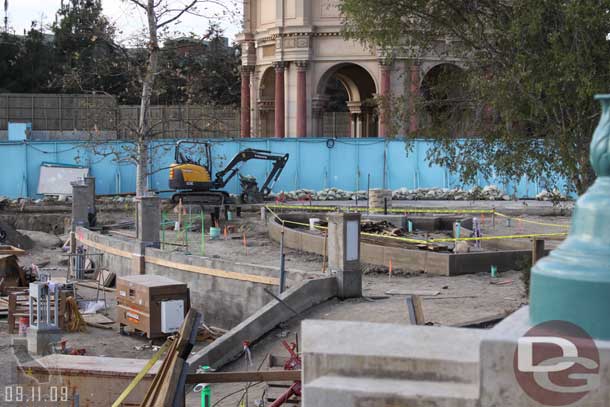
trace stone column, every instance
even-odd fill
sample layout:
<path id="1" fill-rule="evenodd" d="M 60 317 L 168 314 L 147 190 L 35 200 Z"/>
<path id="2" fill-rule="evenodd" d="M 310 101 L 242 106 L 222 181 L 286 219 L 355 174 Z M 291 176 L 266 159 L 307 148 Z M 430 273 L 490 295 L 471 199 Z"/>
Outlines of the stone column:
<path id="1" fill-rule="evenodd" d="M 323 96 L 317 95 L 312 101 L 312 111 L 314 127 L 312 132 L 314 137 L 320 137 L 324 136 L 323 115 L 329 98 Z"/>
<path id="2" fill-rule="evenodd" d="M 297 71 L 297 116 L 296 120 L 297 130 L 297 137 L 307 137 L 307 77 L 308 61 L 296 61 Z"/>
<path id="3" fill-rule="evenodd" d="M 361 123 L 362 107 L 361 102 L 357 101 L 355 102 L 349 102 L 347 103 L 350 114 L 351 120 L 351 136 L 354 138 L 360 138 L 362 135 L 362 121 Z"/>
<path id="4" fill-rule="evenodd" d="M 419 127 L 417 111 L 415 106 L 416 100 L 420 93 L 420 65 L 414 62 L 410 67 L 410 75 L 409 98 L 409 132 L 414 133 L 418 131 Z"/>
<path id="5" fill-rule="evenodd" d="M 241 66 L 241 122 L 240 120 L 241 127 L 241 138 L 251 138 L 251 91 L 250 93 L 251 85 L 250 80 L 254 67 L 250 66 Z"/>
<path id="6" fill-rule="evenodd" d="M 137 203 L 137 240 L 142 242 L 145 247 L 154 247 L 158 248 L 160 245 L 160 222 L 161 218 L 160 213 L 160 199 L 155 196 L 149 196 L 145 197 L 140 197 Z"/>
<path id="7" fill-rule="evenodd" d="M 274 121 L 275 137 L 281 138 L 285 138 L 285 63 L 281 62 L 274 63 L 275 71 L 275 119 Z"/>
<path id="8" fill-rule="evenodd" d="M 362 276 L 360 264 L 360 223 L 361 215 L 358 213 L 333 213 L 328 216 L 328 262 L 330 271 L 336 274 L 338 285 L 338 296 L 340 299 L 362 297 Z"/>
<path id="9" fill-rule="evenodd" d="M 387 131 L 389 126 L 390 114 L 390 101 L 389 101 L 391 86 L 391 75 L 392 65 L 384 62 L 380 62 L 381 79 L 380 88 L 381 105 L 379 107 L 379 137 L 388 137 Z"/>
<path id="10" fill-rule="evenodd" d="M 88 214 L 88 208 L 90 204 L 89 192 L 90 190 L 88 186 L 79 182 L 72 182 L 72 204 L 71 227 L 74 232 L 76 226 L 89 227 Z"/>

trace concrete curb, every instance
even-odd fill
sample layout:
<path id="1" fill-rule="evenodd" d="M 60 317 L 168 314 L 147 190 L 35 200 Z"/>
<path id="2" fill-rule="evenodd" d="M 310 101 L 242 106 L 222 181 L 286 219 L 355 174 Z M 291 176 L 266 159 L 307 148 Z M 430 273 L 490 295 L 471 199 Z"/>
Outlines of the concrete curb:
<path id="1" fill-rule="evenodd" d="M 283 304 L 276 300 L 273 300 L 258 311 L 208 346 L 191 356 L 188 360 L 192 370 L 196 370 L 200 366 L 205 365 L 219 368 L 236 359 L 242 354 L 244 341 L 255 342 L 279 324 L 295 317 L 294 313 Z M 336 296 L 337 290 L 337 283 L 335 277 L 328 277 L 303 282 L 278 296 L 296 311 L 301 313 L 316 305 Z"/>

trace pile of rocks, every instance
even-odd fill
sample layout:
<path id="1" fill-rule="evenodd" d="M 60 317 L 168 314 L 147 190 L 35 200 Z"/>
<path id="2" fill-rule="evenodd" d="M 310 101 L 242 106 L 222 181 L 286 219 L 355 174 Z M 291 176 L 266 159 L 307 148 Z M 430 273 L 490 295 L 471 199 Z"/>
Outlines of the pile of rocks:
<path id="1" fill-rule="evenodd" d="M 392 200 L 507 200 L 512 198 L 494 185 L 490 185 L 483 188 L 477 187 L 467 190 L 456 188 L 452 189 L 442 188 L 420 188 L 411 190 L 406 188 L 402 188 L 392 191 Z M 347 191 L 337 188 L 328 188 L 318 192 L 307 189 L 300 189 L 295 191 L 283 192 L 286 199 L 290 201 L 297 200 L 304 200 L 310 198 L 315 201 L 357 200 L 367 200 L 367 190 L 355 192 Z"/>
<path id="2" fill-rule="evenodd" d="M 549 191 L 545 190 L 541 191 L 536 197 L 537 200 L 542 201 L 549 201 L 554 202 L 567 201 L 569 198 L 558 190 L 554 189 L 553 191 Z"/>

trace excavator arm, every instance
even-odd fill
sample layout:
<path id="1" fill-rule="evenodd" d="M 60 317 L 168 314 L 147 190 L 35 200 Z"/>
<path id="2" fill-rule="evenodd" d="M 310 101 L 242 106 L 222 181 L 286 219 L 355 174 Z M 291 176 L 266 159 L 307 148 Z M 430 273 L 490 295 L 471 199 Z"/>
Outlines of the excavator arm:
<path id="1" fill-rule="evenodd" d="M 289 158 L 289 154 L 281 155 L 275 154 L 269 151 L 254 149 L 245 149 L 237 154 L 227 165 L 224 169 L 215 174 L 214 187 L 220 189 L 225 187 L 228 183 L 238 172 L 242 163 L 249 161 L 253 159 L 262 160 L 273 161 L 273 167 L 260 189 L 261 193 L 266 196 L 270 193 L 274 183 L 276 182 L 284 168 Z"/>

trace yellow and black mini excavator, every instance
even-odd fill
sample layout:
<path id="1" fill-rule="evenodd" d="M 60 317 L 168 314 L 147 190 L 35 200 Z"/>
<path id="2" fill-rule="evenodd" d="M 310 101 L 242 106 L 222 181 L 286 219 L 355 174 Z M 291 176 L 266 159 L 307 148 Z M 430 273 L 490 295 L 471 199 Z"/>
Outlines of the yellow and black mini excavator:
<path id="1" fill-rule="evenodd" d="M 175 162 L 170 166 L 169 177 L 169 187 L 177 192 L 172 196 L 172 202 L 177 203 L 181 200 L 185 204 L 214 205 L 222 205 L 238 203 L 223 189 L 238 172 L 242 164 L 253 159 L 273 161 L 273 167 L 265 181 L 259 190 L 257 181 L 254 177 L 239 175 L 242 190 L 239 203 L 258 203 L 263 202 L 265 197 L 271 193 L 273 186 L 278 179 L 289 158 L 289 154 L 281 155 L 264 150 L 252 149 L 246 149 L 240 152 L 229 162 L 225 168 L 217 172 L 213 178 L 211 143 L 182 140 L 176 143 L 175 150 Z M 205 153 L 205 163 L 194 159 L 180 149 L 186 144 L 203 146 Z"/>

